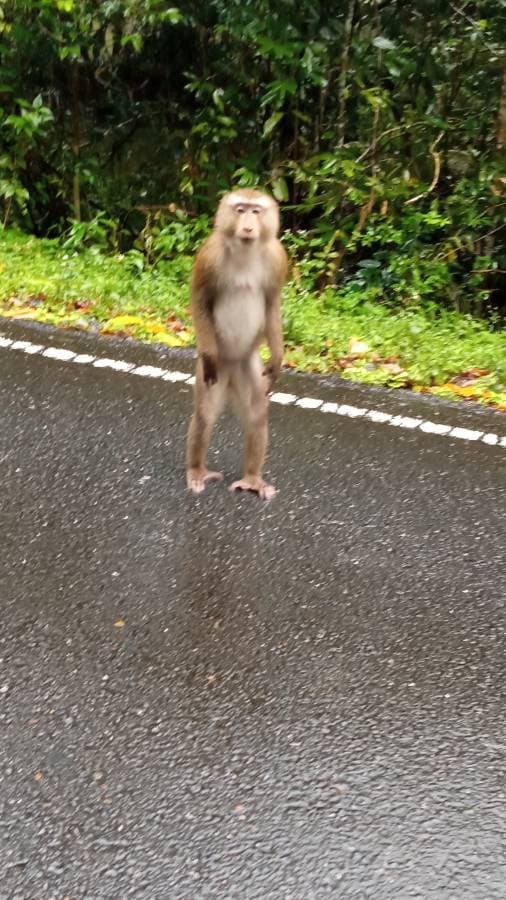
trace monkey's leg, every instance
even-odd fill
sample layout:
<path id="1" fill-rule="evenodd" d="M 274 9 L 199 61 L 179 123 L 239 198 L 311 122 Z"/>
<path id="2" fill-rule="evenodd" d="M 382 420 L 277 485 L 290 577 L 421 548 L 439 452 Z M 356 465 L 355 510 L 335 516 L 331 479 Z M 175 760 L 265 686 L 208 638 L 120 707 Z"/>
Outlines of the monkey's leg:
<path id="1" fill-rule="evenodd" d="M 205 464 L 205 460 L 214 425 L 224 405 L 226 393 L 226 382 L 225 373 L 219 373 L 217 382 L 211 385 L 204 383 L 202 364 L 200 359 L 197 366 L 194 400 L 194 410 L 189 426 L 187 442 L 186 478 L 187 486 L 193 493 L 198 494 L 204 490 L 207 481 L 216 480 L 222 480 L 223 476 L 220 472 L 209 471 Z"/>
<path id="2" fill-rule="evenodd" d="M 239 366 L 233 376 L 232 385 L 237 406 L 245 424 L 245 440 L 243 478 L 230 485 L 230 491 L 246 490 L 257 493 L 261 499 L 270 500 L 276 492 L 274 487 L 263 480 L 262 475 L 268 440 L 268 398 L 265 394 L 265 384 L 262 374 L 263 368 L 259 354 L 255 353 L 245 365 Z"/>

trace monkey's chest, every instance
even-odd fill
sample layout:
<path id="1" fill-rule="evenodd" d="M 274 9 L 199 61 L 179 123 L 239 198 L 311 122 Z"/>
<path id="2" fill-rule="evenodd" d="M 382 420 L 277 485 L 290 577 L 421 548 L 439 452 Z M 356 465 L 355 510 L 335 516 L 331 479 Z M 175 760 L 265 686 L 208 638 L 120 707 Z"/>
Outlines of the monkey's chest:
<path id="1" fill-rule="evenodd" d="M 214 313 L 215 326 L 222 351 L 228 359 L 240 359 L 247 355 L 264 331 L 265 325 L 265 299 L 263 289 L 255 284 L 238 286 L 225 291 L 215 304 Z"/>

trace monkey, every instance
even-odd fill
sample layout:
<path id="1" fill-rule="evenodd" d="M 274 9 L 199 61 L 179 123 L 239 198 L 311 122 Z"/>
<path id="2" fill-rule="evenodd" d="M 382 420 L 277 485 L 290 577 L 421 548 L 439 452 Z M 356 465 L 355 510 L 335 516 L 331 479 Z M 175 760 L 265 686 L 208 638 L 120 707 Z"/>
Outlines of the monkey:
<path id="1" fill-rule="evenodd" d="M 197 253 L 191 277 L 191 312 L 196 336 L 197 352 L 193 413 L 188 430 L 186 470 L 187 487 L 195 494 L 201 493 L 208 481 L 222 480 L 222 473 L 207 470 L 205 460 L 214 424 L 228 401 L 244 425 L 244 448 L 243 477 L 230 485 L 229 491 L 250 491 L 269 501 L 277 491 L 262 479 L 262 471 L 268 440 L 268 396 L 280 373 L 283 355 L 283 342 L 280 293 L 287 274 L 287 255 L 278 238 L 279 224 L 279 206 L 273 198 L 260 190 L 240 189 L 226 194 L 220 201 L 211 234 Z M 259 348 L 265 340 L 271 356 L 267 366 L 262 365 Z"/>

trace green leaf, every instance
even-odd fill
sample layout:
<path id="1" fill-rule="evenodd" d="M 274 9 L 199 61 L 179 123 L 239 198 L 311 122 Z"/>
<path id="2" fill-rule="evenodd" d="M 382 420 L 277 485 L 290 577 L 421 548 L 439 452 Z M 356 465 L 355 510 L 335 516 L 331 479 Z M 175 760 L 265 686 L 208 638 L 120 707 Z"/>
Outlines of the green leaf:
<path id="1" fill-rule="evenodd" d="M 384 96 L 383 97 L 378 88 L 370 88 L 363 91 L 363 95 L 368 102 L 372 107 L 376 109 L 380 109 L 384 108 L 386 104 Z"/>
<path id="2" fill-rule="evenodd" d="M 171 24 L 176 24 L 180 23 L 183 19 L 183 15 L 181 11 L 177 8 L 173 7 L 168 9 L 165 13 L 165 16 Z"/>
<path id="3" fill-rule="evenodd" d="M 135 33 L 122 36 L 120 43 L 122 47 L 126 46 L 131 45 L 134 51 L 138 53 L 142 50 L 143 44 L 143 39 L 142 34 Z"/>
<path id="4" fill-rule="evenodd" d="M 396 45 L 390 40 L 382 36 L 378 36 L 373 39 L 373 45 L 379 49 L 383 49 L 387 50 L 395 49 Z"/>
<path id="5" fill-rule="evenodd" d="M 214 104 L 221 112 L 224 110 L 223 97 L 224 92 L 222 88 L 214 90 L 212 95 Z"/>
<path id="6" fill-rule="evenodd" d="M 276 42 L 267 37 L 259 36 L 257 39 L 257 44 L 261 53 L 272 56 L 273 58 L 280 59 L 293 59 L 297 52 L 298 44 L 285 44 L 278 42 Z"/>
<path id="7" fill-rule="evenodd" d="M 447 130 L 449 127 L 449 123 L 445 120 L 437 116 L 431 115 L 427 117 L 428 122 L 429 122 L 438 128 L 442 130 Z"/>
<path id="8" fill-rule="evenodd" d="M 261 106 L 265 106 L 274 102 L 280 105 L 284 100 L 286 96 L 295 94 L 297 90 L 297 82 L 292 78 L 281 80 L 276 80 L 270 83 L 266 92 L 261 101 Z"/>
<path id="9" fill-rule="evenodd" d="M 272 181 L 272 186 L 274 197 L 280 202 L 289 200 L 289 194 L 288 187 L 286 181 L 283 177 L 278 177 Z"/>
<path id="10" fill-rule="evenodd" d="M 342 168 L 343 172 L 347 178 L 352 178 L 356 173 L 357 169 L 357 165 L 355 160 L 349 160 L 345 159 L 342 163 Z"/>
<path id="11" fill-rule="evenodd" d="M 105 48 L 108 55 L 111 56 L 113 53 L 114 49 L 115 31 L 113 26 L 110 23 L 105 30 L 104 41 Z"/>
<path id="12" fill-rule="evenodd" d="M 283 112 L 274 112 L 267 120 L 264 125 L 262 137 L 267 137 L 274 129 L 278 123 L 282 120 L 283 116 Z"/>
<path id="13" fill-rule="evenodd" d="M 388 71 L 392 76 L 396 78 L 400 76 L 401 74 L 401 70 L 395 63 L 388 60 L 386 62 L 386 67 Z"/>

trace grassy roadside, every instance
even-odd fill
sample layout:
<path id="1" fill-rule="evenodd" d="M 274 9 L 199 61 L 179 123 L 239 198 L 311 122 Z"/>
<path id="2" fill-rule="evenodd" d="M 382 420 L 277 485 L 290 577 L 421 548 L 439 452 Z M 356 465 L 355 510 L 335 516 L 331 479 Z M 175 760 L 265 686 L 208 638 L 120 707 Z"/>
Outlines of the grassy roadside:
<path id="1" fill-rule="evenodd" d="M 285 364 L 303 371 L 332 372 L 351 380 L 394 387 L 407 387 L 456 399 L 472 400 L 506 411 L 506 331 L 491 331 L 484 323 L 459 314 L 407 309 L 395 313 L 379 304 L 352 304 L 330 290 L 319 296 L 292 283 L 284 290 L 283 305 L 286 345 Z M 125 335 L 170 346 L 192 345 L 193 335 L 188 306 L 191 257 L 184 256 L 149 267 L 137 251 L 121 256 L 108 256 L 93 248 L 77 254 L 65 251 L 58 242 L 33 238 L 8 230 L 0 233 L 0 315 L 35 320 L 55 325 Z"/>

